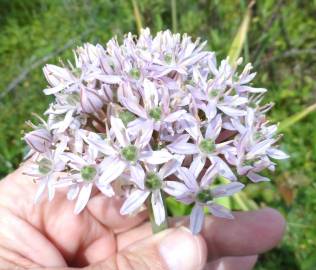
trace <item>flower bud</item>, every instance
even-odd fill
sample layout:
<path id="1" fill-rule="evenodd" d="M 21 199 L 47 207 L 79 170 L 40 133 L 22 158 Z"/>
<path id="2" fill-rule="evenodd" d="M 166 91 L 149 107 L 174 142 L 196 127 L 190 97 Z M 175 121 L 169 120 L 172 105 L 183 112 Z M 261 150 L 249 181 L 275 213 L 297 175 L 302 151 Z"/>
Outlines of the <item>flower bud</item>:
<path id="1" fill-rule="evenodd" d="M 44 129 L 39 129 L 28 133 L 24 136 L 24 139 L 31 148 L 38 152 L 43 153 L 48 151 L 52 144 L 52 137 L 48 130 Z"/>
<path id="2" fill-rule="evenodd" d="M 85 113 L 92 113 L 97 111 L 101 109 L 104 103 L 103 101 L 96 91 L 90 90 L 86 88 L 82 88 L 81 91 L 81 104 L 82 108 Z"/>
<path id="3" fill-rule="evenodd" d="M 49 64 L 47 64 L 43 69 L 44 74 L 49 84 L 53 87 L 54 87 L 60 84 L 61 83 L 71 81 L 74 79 L 70 72 L 70 71 L 65 68 L 62 68 L 55 65 Z"/>

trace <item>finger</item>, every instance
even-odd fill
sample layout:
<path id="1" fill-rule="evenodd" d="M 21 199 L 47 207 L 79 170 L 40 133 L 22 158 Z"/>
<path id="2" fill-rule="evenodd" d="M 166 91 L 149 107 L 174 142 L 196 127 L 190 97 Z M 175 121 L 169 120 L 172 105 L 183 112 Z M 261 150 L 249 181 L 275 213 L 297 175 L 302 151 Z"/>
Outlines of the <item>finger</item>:
<path id="1" fill-rule="evenodd" d="M 1 226 L 0 235 L 0 260 L 7 260 L 13 263 L 22 265 L 32 261 L 35 264 L 49 266 L 51 267 L 66 266 L 67 264 L 59 250 L 44 236 L 34 227 L 19 217 L 14 215 L 9 211 L 2 208 L 0 211 L 0 228 Z M 0 266 L 0 267 L 5 264 L 3 262 Z"/>
<path id="2" fill-rule="evenodd" d="M 255 266 L 257 259 L 258 255 L 253 255 L 249 256 L 231 257 L 226 257 L 218 259 L 207 264 L 204 270 L 251 270 Z"/>
<path id="3" fill-rule="evenodd" d="M 149 237 L 130 245 L 122 250 L 117 254 L 101 264 L 96 266 L 95 269 L 102 269 L 106 270 L 110 269 L 121 270 L 129 269 L 158 270 L 202 270 L 205 265 L 207 253 L 206 249 L 206 245 L 202 237 L 193 235 L 191 233 L 188 229 L 182 227 L 180 228 L 166 230 L 158 234 Z M 90 270 L 94 270 L 93 266 Z"/>
<path id="4" fill-rule="evenodd" d="M 234 212 L 235 220 L 229 220 L 208 216 L 205 220 L 204 228 L 201 233 L 207 244 L 209 252 L 209 259 L 213 260 L 220 257 L 233 256 L 244 256 L 253 255 L 265 252 L 278 244 L 282 237 L 285 227 L 285 222 L 283 217 L 275 210 L 268 208 L 257 210 L 258 211 L 240 212 Z M 151 234 L 151 227 L 149 223 L 146 223 L 118 236 L 118 249 L 122 248 Z M 188 226 L 188 218 L 177 218 L 171 219 L 171 223 L 174 226 Z"/>
<path id="5" fill-rule="evenodd" d="M 136 242 L 144 239 L 151 236 L 153 234 L 152 229 L 150 222 L 146 222 L 130 230 L 121 233 L 116 235 L 117 243 L 117 250 L 121 250 Z"/>
<path id="6" fill-rule="evenodd" d="M 100 193 L 95 196 L 91 198 L 87 206 L 91 214 L 102 224 L 107 227 L 111 229 L 116 233 L 120 232 L 125 231 L 136 226 L 140 224 L 147 219 L 148 215 L 147 216 L 147 211 L 143 211 L 138 214 L 134 216 L 122 215 L 120 213 L 120 209 L 122 205 L 123 201 L 120 197 L 115 197 L 109 198 L 104 196 L 104 195 Z"/>
<path id="7" fill-rule="evenodd" d="M 243 256 L 259 254 L 271 249 L 279 243 L 283 235 L 285 228 L 285 220 L 278 211 L 270 208 L 260 209 L 262 210 L 234 213 L 235 219 L 233 220 L 229 220 L 212 217 L 206 219 L 202 233 L 202 234 L 206 241 L 209 253 L 209 258 L 214 259 L 221 257 L 232 256 Z"/>

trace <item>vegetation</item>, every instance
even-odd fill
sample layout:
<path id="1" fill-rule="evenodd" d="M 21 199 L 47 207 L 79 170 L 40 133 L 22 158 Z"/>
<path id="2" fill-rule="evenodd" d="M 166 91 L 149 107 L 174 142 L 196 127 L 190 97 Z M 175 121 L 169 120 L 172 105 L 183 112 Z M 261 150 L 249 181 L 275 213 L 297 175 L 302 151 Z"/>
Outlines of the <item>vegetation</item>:
<path id="1" fill-rule="evenodd" d="M 0 6 L 0 60 L 1 64 L 0 83 L 0 178 L 17 167 L 25 152 L 25 145 L 21 138 L 23 130 L 27 129 L 25 120 L 32 118 L 31 112 L 42 114 L 50 101 L 41 91 L 46 85 L 41 69 L 46 62 L 57 63 L 59 59 L 72 58 L 72 48 L 87 41 L 104 44 L 111 36 L 116 35 L 120 38 L 125 33 L 130 31 L 136 33 L 140 24 L 150 27 L 153 32 L 168 28 L 207 40 L 209 48 L 215 51 L 220 58 L 226 57 L 247 9 L 248 1 L 210 0 L 186 0 L 182 1 L 148 0 L 131 1 L 121 0 L 52 0 L 1 0 Z M 250 185 L 242 195 L 232 202 L 232 208 L 247 209 L 268 205 L 276 208 L 284 214 L 288 222 L 288 229 L 283 243 L 276 249 L 262 256 L 256 269 L 263 269 L 309 270 L 316 269 L 316 259 L 314 255 L 316 247 L 316 146 L 316 118 L 314 114 L 316 98 L 316 22 L 315 18 L 316 0 L 261 0 L 254 5 L 248 33 L 241 47 L 241 54 L 246 61 L 251 61 L 258 73 L 255 84 L 270 89 L 266 102 L 274 101 L 275 106 L 269 115 L 272 121 L 281 123 L 283 137 L 282 148 L 292 155 L 290 160 L 280 163 L 271 183 Z M 179 214 L 179 210 L 175 211 L 171 205 L 170 210 L 173 214 Z M 240 43 L 234 41 L 234 47 Z"/>

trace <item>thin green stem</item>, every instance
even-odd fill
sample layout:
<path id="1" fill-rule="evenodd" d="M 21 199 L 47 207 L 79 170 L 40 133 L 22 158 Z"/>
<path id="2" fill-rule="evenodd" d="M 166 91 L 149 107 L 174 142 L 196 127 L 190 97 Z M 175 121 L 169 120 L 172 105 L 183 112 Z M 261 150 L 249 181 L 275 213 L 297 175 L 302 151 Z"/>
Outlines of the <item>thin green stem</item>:
<path id="1" fill-rule="evenodd" d="M 153 233 L 155 234 L 160 232 L 166 229 L 168 229 L 169 226 L 168 225 L 167 217 L 163 223 L 159 225 L 156 224 L 155 220 L 152 206 L 151 201 L 151 199 L 152 193 L 149 198 L 147 200 L 147 206 L 150 220 L 152 228 Z M 167 216 L 167 210 L 164 195 L 163 197 L 164 207 L 166 215 Z"/>
<path id="2" fill-rule="evenodd" d="M 244 211 L 248 211 L 250 210 L 248 206 L 246 204 L 243 199 L 240 195 L 241 194 L 237 193 L 232 196 L 233 198 L 241 209 Z"/>
<path id="3" fill-rule="evenodd" d="M 278 130 L 278 132 L 282 132 L 289 128 L 293 125 L 298 122 L 311 113 L 315 111 L 316 111 L 316 103 L 313 104 L 301 111 L 287 118 L 287 119 L 280 123 Z"/>
<path id="4" fill-rule="evenodd" d="M 137 27 L 138 33 L 140 34 L 142 28 L 143 28 L 142 24 L 142 20 L 137 0 L 132 0 L 133 9 L 134 11 L 134 15 Z"/>
<path id="5" fill-rule="evenodd" d="M 244 59 L 245 63 L 248 63 L 249 61 L 249 50 L 248 39 L 248 35 L 246 35 L 244 43 L 243 50 Z M 243 12 L 246 12 L 247 8 L 246 2 L 245 0 L 241 0 L 241 8 Z"/>
<path id="6" fill-rule="evenodd" d="M 171 4 L 172 18 L 172 29 L 174 33 L 176 33 L 178 28 L 177 15 L 176 0 L 171 0 Z"/>

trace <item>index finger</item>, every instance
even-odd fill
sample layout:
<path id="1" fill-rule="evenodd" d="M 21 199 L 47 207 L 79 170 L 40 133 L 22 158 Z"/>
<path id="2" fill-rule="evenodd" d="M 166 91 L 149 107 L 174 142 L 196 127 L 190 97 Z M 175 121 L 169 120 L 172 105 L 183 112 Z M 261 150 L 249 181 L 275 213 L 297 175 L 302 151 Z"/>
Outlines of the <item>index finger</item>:
<path id="1" fill-rule="evenodd" d="M 234 213 L 235 220 L 228 220 L 214 217 L 206 219 L 202 233 L 207 243 L 209 255 L 211 259 L 227 256 L 243 256 L 259 254 L 265 252 L 278 244 L 282 238 L 285 228 L 285 220 L 279 212 L 270 208 L 265 208 L 257 211 L 241 212 Z"/>
<path id="2" fill-rule="evenodd" d="M 245 256 L 263 253 L 277 245 L 281 239 L 283 235 L 285 227 L 285 220 L 278 211 L 270 208 L 266 208 L 260 210 L 244 212 L 234 212 L 235 220 L 228 220 L 211 216 L 206 217 L 204 227 L 201 233 L 207 243 L 209 260 L 214 260 L 220 257 L 235 256 Z M 118 236 L 118 249 L 123 248 L 134 242 L 142 239 L 152 234 L 150 222 L 137 227 Z M 182 226 L 188 224 L 188 218 L 175 218 L 170 221 L 176 226 Z"/>

